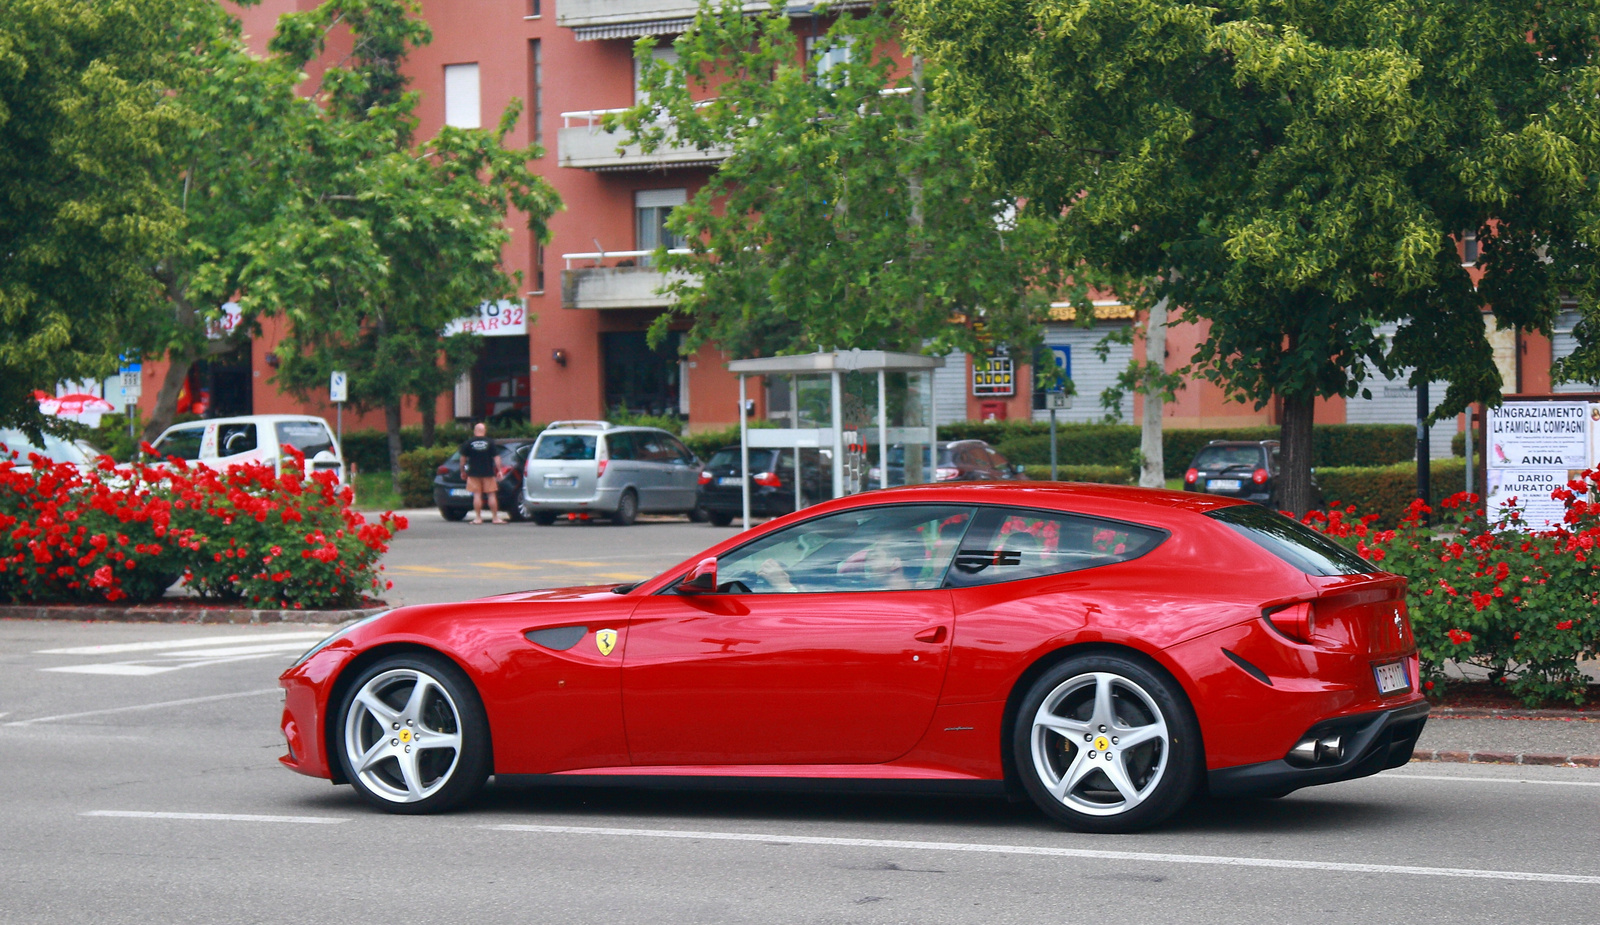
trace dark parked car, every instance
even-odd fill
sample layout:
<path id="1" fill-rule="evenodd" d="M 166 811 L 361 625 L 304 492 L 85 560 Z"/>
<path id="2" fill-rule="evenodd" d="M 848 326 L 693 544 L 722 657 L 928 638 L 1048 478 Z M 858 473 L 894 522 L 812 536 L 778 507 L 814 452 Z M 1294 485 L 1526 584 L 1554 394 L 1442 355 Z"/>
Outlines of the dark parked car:
<path id="1" fill-rule="evenodd" d="M 1199 451 L 1184 475 L 1184 490 L 1238 498 L 1270 506 L 1278 505 L 1280 482 L 1280 443 L 1275 440 L 1257 441 L 1212 441 Z M 1313 478 L 1313 490 L 1317 490 Z"/>
<path id="2" fill-rule="evenodd" d="M 983 440 L 973 439 L 938 443 L 939 461 L 933 472 L 933 481 L 1017 480 L 1025 478 L 1018 466 L 1013 466 L 1004 456 Z M 900 443 L 888 447 L 888 479 L 890 488 L 906 484 L 905 467 L 905 446 Z M 874 465 L 869 471 L 866 487 L 870 490 L 882 487 L 880 467 Z M 922 446 L 924 472 L 929 468 L 929 453 L 927 447 Z"/>
<path id="3" fill-rule="evenodd" d="M 526 460 L 535 440 L 525 438 L 502 438 L 495 441 L 500 447 L 499 460 L 505 468 L 497 484 L 498 503 L 500 511 L 508 514 L 512 520 L 524 520 L 520 505 L 520 496 Z M 455 452 L 437 468 L 433 486 L 435 504 L 443 517 L 449 521 L 461 521 L 473 510 L 473 496 L 466 490 L 459 452 Z"/>
<path id="4" fill-rule="evenodd" d="M 794 486 L 794 449 L 750 448 L 749 455 L 751 513 L 760 516 L 777 516 L 795 511 Z M 713 525 L 726 526 L 736 517 L 742 516 L 742 497 L 740 447 L 730 446 L 716 451 L 700 473 L 698 495 L 701 509 Z M 802 506 L 807 506 L 832 497 L 831 452 L 815 449 L 802 449 Z"/>

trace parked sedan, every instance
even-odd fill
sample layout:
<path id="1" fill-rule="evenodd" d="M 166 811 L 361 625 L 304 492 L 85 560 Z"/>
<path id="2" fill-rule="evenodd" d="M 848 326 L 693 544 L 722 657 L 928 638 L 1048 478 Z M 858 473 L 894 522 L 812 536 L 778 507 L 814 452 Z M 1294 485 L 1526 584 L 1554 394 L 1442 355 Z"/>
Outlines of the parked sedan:
<path id="1" fill-rule="evenodd" d="M 499 461 L 503 468 L 497 483 L 497 496 L 499 508 L 514 520 L 524 520 L 520 507 L 520 497 L 523 480 L 523 469 L 534 440 L 525 438 L 507 438 L 494 441 L 499 447 Z M 467 491 L 465 477 L 462 473 L 460 455 L 458 451 L 453 453 L 436 470 L 433 486 L 434 501 L 444 519 L 451 521 L 460 521 L 473 511 L 473 496 Z"/>
<path id="2" fill-rule="evenodd" d="M 1044 813 L 1075 830 L 1122 833 L 1160 824 L 1197 793 L 1281 795 L 1300 788 L 1366 776 L 1408 763 L 1430 708 L 1418 688 L 1418 652 L 1406 614 L 1405 582 L 1312 530 L 1258 505 L 1202 495 L 1107 486 L 985 483 L 924 485 L 842 497 L 737 534 L 651 579 L 631 584 L 521 592 L 460 603 L 400 607 L 343 629 L 311 649 L 282 674 L 287 768 L 352 787 L 370 806 L 416 814 L 462 805 L 487 782 L 581 779 L 625 785 L 733 778 L 1026 794 Z"/>
<path id="3" fill-rule="evenodd" d="M 1184 475 L 1184 490 L 1239 498 L 1268 506 L 1277 506 L 1281 482 L 1280 445 L 1278 440 L 1246 441 L 1218 441 L 1210 442 L 1197 453 Z M 1313 477 L 1313 492 L 1318 491 Z"/>
<path id="4" fill-rule="evenodd" d="M 983 440 L 972 439 L 939 443 L 939 464 L 932 468 L 932 481 L 1015 480 L 1025 478 L 1018 466 L 1013 466 L 1006 457 Z M 906 485 L 905 445 L 895 444 L 888 448 L 888 482 L 890 487 Z M 874 465 L 869 471 L 866 486 L 870 490 L 882 487 L 882 469 Z M 928 474 L 930 457 L 927 445 L 921 447 L 923 472 Z"/>
<path id="5" fill-rule="evenodd" d="M 753 448 L 749 452 L 751 514 L 761 516 L 775 516 L 795 511 L 794 450 Z M 726 526 L 743 513 L 743 497 L 740 446 L 729 446 L 716 451 L 705 465 L 699 477 L 699 504 L 710 523 L 716 526 Z M 801 507 L 809 506 L 832 496 L 831 452 L 814 449 L 802 449 Z"/>

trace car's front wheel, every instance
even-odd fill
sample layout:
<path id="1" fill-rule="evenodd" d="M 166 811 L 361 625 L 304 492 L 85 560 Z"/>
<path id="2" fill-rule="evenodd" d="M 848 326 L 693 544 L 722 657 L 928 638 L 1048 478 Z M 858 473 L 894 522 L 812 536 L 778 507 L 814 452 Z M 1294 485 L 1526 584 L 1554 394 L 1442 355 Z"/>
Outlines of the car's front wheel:
<path id="1" fill-rule="evenodd" d="M 711 525 L 718 527 L 725 527 L 731 524 L 734 518 L 733 514 L 721 512 L 708 512 L 708 520 Z"/>
<path id="2" fill-rule="evenodd" d="M 464 519 L 468 512 L 468 508 L 458 508 L 442 506 L 437 509 L 444 520 L 452 522 L 458 522 Z"/>
<path id="3" fill-rule="evenodd" d="M 1028 796 L 1047 814 L 1077 830 L 1089 832 L 1131 832 L 1159 824 L 1184 805 L 1195 790 L 1203 759 L 1197 723 L 1183 690 L 1163 672 L 1136 659 L 1109 653 L 1072 656 L 1043 673 L 1022 701 L 1013 730 L 1013 757 Z"/>
<path id="4" fill-rule="evenodd" d="M 348 689 L 338 714 L 339 743 L 336 752 L 346 778 L 366 801 L 391 813 L 416 814 L 448 810 L 471 798 L 484 784 L 491 766 L 488 728 L 482 704 L 469 679 L 456 666 L 441 657 L 424 654 L 405 654 L 382 659 L 364 671 Z"/>

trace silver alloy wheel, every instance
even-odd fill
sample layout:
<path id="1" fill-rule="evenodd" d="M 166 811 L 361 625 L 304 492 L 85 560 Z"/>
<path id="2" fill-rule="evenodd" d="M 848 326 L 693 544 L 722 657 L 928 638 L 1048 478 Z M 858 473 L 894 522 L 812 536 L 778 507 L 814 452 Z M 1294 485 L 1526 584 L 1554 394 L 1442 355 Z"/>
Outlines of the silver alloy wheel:
<path id="1" fill-rule="evenodd" d="M 383 799 L 398 803 L 416 803 L 433 795 L 448 783 L 460 760 L 462 739 L 460 711 L 442 684 L 431 675 L 415 669 L 401 668 L 381 673 L 368 681 L 354 696 L 345 719 L 344 745 L 349 765 L 369 792 Z"/>
<path id="2" fill-rule="evenodd" d="M 1088 672 L 1062 681 L 1042 702 L 1032 722 L 1031 749 L 1036 775 L 1054 798 L 1073 811 L 1099 817 L 1123 814 L 1144 802 L 1155 790 L 1166 773 L 1171 746 L 1167 722 L 1149 693 L 1126 677 L 1108 672 Z"/>

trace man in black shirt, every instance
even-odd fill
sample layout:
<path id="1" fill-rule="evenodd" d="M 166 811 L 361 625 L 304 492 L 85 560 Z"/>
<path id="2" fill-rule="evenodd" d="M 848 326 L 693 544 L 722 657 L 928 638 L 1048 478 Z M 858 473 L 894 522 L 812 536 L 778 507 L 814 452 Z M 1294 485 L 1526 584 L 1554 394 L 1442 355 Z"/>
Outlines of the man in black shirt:
<path id="1" fill-rule="evenodd" d="M 473 437 L 459 446 L 462 470 L 466 483 L 466 489 L 473 494 L 474 517 L 472 523 L 482 524 L 481 516 L 485 494 L 491 509 L 491 523 L 496 524 L 502 523 L 498 506 L 498 478 L 504 467 L 499 460 L 499 448 L 487 437 L 485 424 L 481 422 L 474 426 Z"/>

